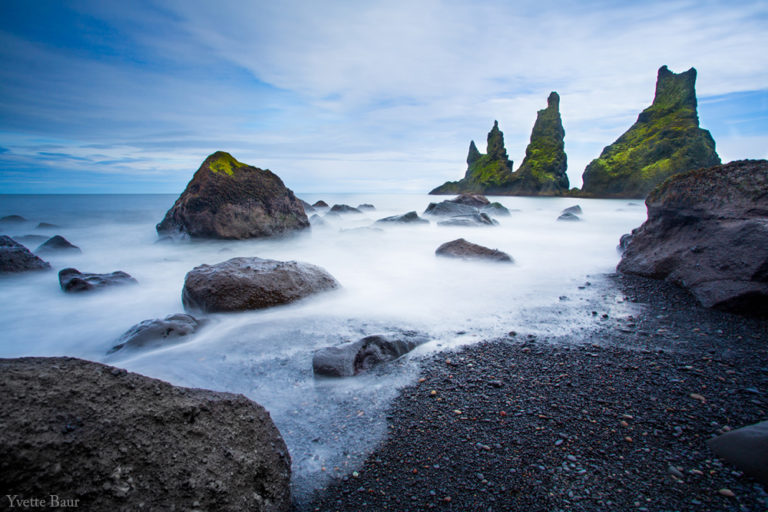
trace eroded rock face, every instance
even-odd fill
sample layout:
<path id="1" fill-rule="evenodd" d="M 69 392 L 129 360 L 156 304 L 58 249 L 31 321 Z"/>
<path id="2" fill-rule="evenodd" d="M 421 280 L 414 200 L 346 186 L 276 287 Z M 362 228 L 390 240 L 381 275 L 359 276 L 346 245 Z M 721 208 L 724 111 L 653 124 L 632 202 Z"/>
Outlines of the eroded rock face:
<path id="1" fill-rule="evenodd" d="M 508 262 L 510 263 L 514 261 L 507 253 L 495 249 L 491 249 L 480 245 L 469 242 L 462 238 L 442 244 L 435 252 L 438 256 L 450 257 L 463 259 L 486 260 L 500 262 Z"/>
<path id="2" fill-rule="evenodd" d="M 117 271 L 107 274 L 83 273 L 73 268 L 65 268 L 60 271 L 58 275 L 60 285 L 63 291 L 71 293 L 89 291 L 102 288 L 130 284 L 137 284 L 137 280 L 124 271 Z"/>
<path id="3" fill-rule="evenodd" d="M 420 345 L 428 341 L 427 337 L 406 333 L 398 337 L 377 335 L 365 337 L 356 342 L 348 343 L 333 347 L 327 347 L 316 351 L 313 357 L 313 370 L 315 374 L 328 377 L 350 377 L 369 370 L 384 363 L 392 361 L 404 355 Z"/>
<path id="4" fill-rule="evenodd" d="M 612 144 L 604 148 L 600 156 L 588 165 L 583 174 L 582 194 L 594 197 L 643 198 L 655 187 L 671 176 L 694 169 L 704 168 L 720 164 L 720 159 L 715 150 L 715 143 L 709 131 L 699 128 L 695 90 L 696 70 L 692 68 L 683 73 L 675 74 L 663 65 L 658 72 L 655 95 L 652 105 L 642 112 L 633 126 Z"/>
<path id="5" fill-rule="evenodd" d="M 3 490 L 27 498 L 56 494 L 62 499 L 78 500 L 77 510 L 159 510 L 290 511 L 290 457 L 282 438 L 265 409 L 241 395 L 172 386 L 168 383 L 97 363 L 71 358 L 41 358 L 0 359 L 0 388 L 7 411 L 0 416 L 0 472 L 3 476 Z"/>
<path id="6" fill-rule="evenodd" d="M 745 160 L 673 176 L 646 198 L 649 219 L 628 238 L 624 238 L 625 251 L 617 269 L 622 272 L 668 280 L 690 290 L 702 305 L 741 313 L 768 314 L 768 160 Z"/>
<path id="7" fill-rule="evenodd" d="M 313 294 L 337 288 L 339 284 L 330 274 L 323 269 L 314 265 L 293 261 L 284 262 L 253 257 L 238 257 L 213 265 L 200 265 L 187 273 L 182 294 L 182 299 L 185 309 L 209 312 L 222 312 L 261 309 L 290 303 Z"/>
<path id="8" fill-rule="evenodd" d="M 158 235 L 180 235 L 200 238 L 243 239 L 275 236 L 309 228 L 309 221 L 300 200 L 283 183 L 274 173 L 241 163 L 225 152 L 216 152 L 206 159 L 195 174 L 185 190 L 157 227 Z"/>
<path id="9" fill-rule="evenodd" d="M 115 345 L 108 351 L 109 355 L 118 351 L 126 351 L 138 349 L 148 349 L 166 346 L 183 341 L 187 337 L 196 332 L 205 322 L 187 314 L 174 314 L 161 319 L 145 320 L 133 326 L 119 337 Z"/>
<path id="10" fill-rule="evenodd" d="M 37 270 L 46 270 L 51 268 L 49 263 L 43 260 L 29 251 L 26 247 L 9 237 L 4 235 L 0 235 L 0 274 L 5 273 L 16 273 Z"/>

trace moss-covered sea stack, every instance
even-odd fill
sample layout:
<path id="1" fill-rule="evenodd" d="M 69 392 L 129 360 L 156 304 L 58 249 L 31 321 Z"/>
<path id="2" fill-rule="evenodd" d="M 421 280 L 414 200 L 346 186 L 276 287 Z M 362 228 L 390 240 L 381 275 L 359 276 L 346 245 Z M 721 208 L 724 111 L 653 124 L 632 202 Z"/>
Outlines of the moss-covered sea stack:
<path id="1" fill-rule="evenodd" d="M 599 158 L 592 161 L 584 170 L 582 193 L 587 196 L 600 197 L 643 198 L 656 186 L 672 175 L 691 170 L 720 164 L 720 159 L 715 150 L 715 143 L 709 131 L 699 128 L 695 90 L 696 70 L 692 68 L 685 72 L 676 75 L 663 65 L 659 70 L 653 104 L 642 112 L 633 126 L 612 144 L 604 148 Z"/>
<path id="2" fill-rule="evenodd" d="M 308 228 L 309 222 L 299 199 L 285 186 L 280 178 L 269 170 L 264 170 L 239 162 L 228 153 L 219 151 L 206 158 L 176 202 L 157 226 L 158 233 L 164 235 L 180 235 L 202 238 L 243 239 L 274 236 Z"/>
<path id="3" fill-rule="evenodd" d="M 452 195 L 464 193 L 475 194 L 503 194 L 512 181 L 512 163 L 509 159 L 504 144 L 503 134 L 498 127 L 498 121 L 494 121 L 494 125 L 487 137 L 487 154 L 480 154 L 473 140 L 470 144 L 467 160 L 468 167 L 464 178 L 458 181 L 447 182 L 431 191 L 431 195 Z"/>

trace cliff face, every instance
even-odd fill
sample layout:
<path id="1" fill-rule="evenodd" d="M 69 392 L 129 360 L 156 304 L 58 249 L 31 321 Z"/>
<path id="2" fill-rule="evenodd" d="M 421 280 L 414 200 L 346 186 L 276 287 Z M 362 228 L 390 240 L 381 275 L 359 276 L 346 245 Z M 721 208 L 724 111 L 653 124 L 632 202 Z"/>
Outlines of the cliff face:
<path id="1" fill-rule="evenodd" d="M 604 148 L 600 156 L 588 165 L 583 174 L 583 195 L 598 197 L 643 198 L 656 186 L 672 175 L 691 170 L 720 164 L 720 159 L 715 150 L 715 143 L 709 131 L 699 128 L 695 90 L 696 70 L 692 68 L 685 72 L 676 74 L 663 65 L 658 72 L 654 102 L 640 114 L 633 126 L 612 144 Z"/>
<path id="2" fill-rule="evenodd" d="M 520 195 L 559 195 L 569 190 L 569 181 L 566 174 L 567 162 L 564 146 L 564 131 L 559 110 L 559 96 L 555 91 L 549 95 L 547 108 L 539 111 L 534 125 L 524 161 L 517 171 L 512 172 L 512 163 L 509 159 L 504 144 L 503 135 L 496 121 L 488 136 L 487 154 L 480 154 L 472 141 L 467 158 L 468 167 L 464 179 L 453 182 L 448 182 L 430 192 L 430 194 L 461 194 Z"/>

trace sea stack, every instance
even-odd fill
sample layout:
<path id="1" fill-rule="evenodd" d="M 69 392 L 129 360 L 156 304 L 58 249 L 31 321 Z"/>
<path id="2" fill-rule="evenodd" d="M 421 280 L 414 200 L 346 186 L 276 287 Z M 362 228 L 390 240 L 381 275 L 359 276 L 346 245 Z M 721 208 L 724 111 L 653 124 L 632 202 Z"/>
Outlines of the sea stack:
<path id="1" fill-rule="evenodd" d="M 686 171 L 714 166 L 721 163 L 715 149 L 715 142 L 708 130 L 700 129 L 695 91 L 696 71 L 693 67 L 686 72 L 675 74 L 663 65 L 658 72 L 655 95 L 652 105 L 642 112 L 633 126 L 612 144 L 604 148 L 600 156 L 588 165 L 583 174 L 583 195 L 592 197 L 643 198 L 655 187 L 671 176 Z"/>
<path id="2" fill-rule="evenodd" d="M 158 233 L 162 235 L 180 235 L 198 238 L 243 239 L 274 236 L 309 228 L 309 222 L 301 202 L 276 174 L 239 162 L 228 153 L 219 151 L 207 157 L 173 206 L 157 226 Z"/>

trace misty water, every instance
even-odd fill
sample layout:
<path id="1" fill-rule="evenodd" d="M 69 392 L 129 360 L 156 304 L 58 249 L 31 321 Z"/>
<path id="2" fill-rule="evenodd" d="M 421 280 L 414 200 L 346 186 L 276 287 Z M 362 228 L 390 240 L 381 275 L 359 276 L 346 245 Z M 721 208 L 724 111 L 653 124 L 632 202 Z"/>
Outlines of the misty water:
<path id="1" fill-rule="evenodd" d="M 478 228 L 441 227 L 435 224 L 371 226 L 376 219 L 413 210 L 422 213 L 429 202 L 446 198 L 422 195 L 298 195 L 310 203 L 374 204 L 377 210 L 326 219 L 326 225 L 296 236 L 275 240 L 219 241 L 160 243 L 154 228 L 176 197 L 172 195 L 0 196 L 0 217 L 16 213 L 30 220 L 26 224 L 2 227 L 2 235 L 61 235 L 82 249 L 82 253 L 46 257 L 55 271 L 0 277 L 0 357 L 68 355 L 107 363 L 178 385 L 241 393 L 266 406 L 285 439 L 293 460 L 294 493 L 299 502 L 307 499 L 313 489 L 350 472 L 386 433 L 386 408 L 401 387 L 418 378 L 419 360 L 434 352 L 508 334 L 560 337 L 576 334 L 585 342 L 600 320 L 591 311 L 623 314 L 627 307 L 605 276 L 616 268 L 618 238 L 645 220 L 645 208 L 641 201 L 494 197 L 512 211 L 510 216 L 498 217 L 499 226 Z M 309 262 L 327 269 L 343 287 L 290 305 L 262 311 L 209 315 L 210 322 L 188 341 L 160 349 L 107 356 L 107 352 L 122 333 L 140 321 L 183 311 L 181 293 L 185 274 L 196 265 L 217 263 L 239 255 Z M 394 333 L 405 329 L 425 333 L 431 341 L 383 371 L 342 380 L 314 379 L 311 365 L 313 350 L 374 334 Z M 127 271 L 140 283 L 91 293 L 66 294 L 59 288 L 56 271 L 71 266 L 85 272 Z M 438 245 L 460 237 L 511 254 L 515 264 L 480 263 L 435 257 Z M 582 222 L 556 222 L 561 210 L 577 203 L 583 208 Z M 36 229 L 38 222 L 54 223 L 58 228 Z M 44 240 L 24 242 L 33 251 Z"/>

